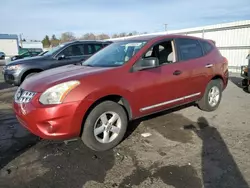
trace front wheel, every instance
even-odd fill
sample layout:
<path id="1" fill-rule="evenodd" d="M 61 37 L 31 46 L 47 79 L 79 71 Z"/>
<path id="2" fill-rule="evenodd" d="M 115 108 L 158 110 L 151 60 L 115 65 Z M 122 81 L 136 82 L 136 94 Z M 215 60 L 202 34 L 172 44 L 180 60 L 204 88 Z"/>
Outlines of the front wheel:
<path id="1" fill-rule="evenodd" d="M 123 107 L 119 104 L 115 102 L 111 101 L 104 101 L 95 107 L 89 114 L 86 120 L 83 128 L 83 132 L 81 138 L 85 145 L 92 149 L 96 151 L 103 151 L 108 150 L 114 147 L 120 143 L 123 138 L 127 128 L 128 120 L 127 115 Z"/>
<path id="2" fill-rule="evenodd" d="M 220 103 L 222 95 L 222 80 L 218 79 L 214 80 L 211 80 L 207 86 L 207 87 L 203 96 L 201 100 L 199 102 L 198 100 L 198 105 L 201 110 L 208 111 L 213 111 L 217 109 Z"/>

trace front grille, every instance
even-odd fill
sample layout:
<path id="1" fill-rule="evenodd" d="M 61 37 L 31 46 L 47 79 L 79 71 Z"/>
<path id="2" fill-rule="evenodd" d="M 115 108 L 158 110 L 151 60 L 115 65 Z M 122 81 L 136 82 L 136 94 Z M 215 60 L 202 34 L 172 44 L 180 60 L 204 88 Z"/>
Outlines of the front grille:
<path id="1" fill-rule="evenodd" d="M 30 102 L 35 95 L 36 93 L 34 92 L 26 91 L 21 88 L 18 88 L 18 89 L 15 94 L 14 98 L 16 103 L 26 103 Z"/>

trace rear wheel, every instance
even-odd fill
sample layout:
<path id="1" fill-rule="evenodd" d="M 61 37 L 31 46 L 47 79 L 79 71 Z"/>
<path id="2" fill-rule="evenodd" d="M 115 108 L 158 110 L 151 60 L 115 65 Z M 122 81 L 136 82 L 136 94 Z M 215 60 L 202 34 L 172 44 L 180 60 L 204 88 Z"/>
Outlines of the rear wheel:
<path id="1" fill-rule="evenodd" d="M 96 151 L 103 151 L 108 150 L 114 147 L 121 142 L 123 138 L 127 128 L 128 120 L 127 115 L 125 111 L 121 105 L 112 101 L 105 101 L 96 106 L 89 114 L 86 120 L 83 128 L 82 139 L 85 145 L 92 149 Z"/>
<path id="2" fill-rule="evenodd" d="M 198 100 L 198 105 L 201 110 L 208 111 L 213 111 L 217 109 L 220 103 L 222 95 L 222 80 L 218 79 L 214 80 L 211 80 L 207 86 L 207 87 L 203 96 L 201 100 L 199 102 Z"/>

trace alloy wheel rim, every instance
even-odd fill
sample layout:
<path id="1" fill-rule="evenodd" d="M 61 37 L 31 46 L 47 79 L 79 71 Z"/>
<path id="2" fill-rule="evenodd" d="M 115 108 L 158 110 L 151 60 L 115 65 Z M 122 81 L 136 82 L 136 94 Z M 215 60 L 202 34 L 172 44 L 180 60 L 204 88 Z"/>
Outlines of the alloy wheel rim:
<path id="1" fill-rule="evenodd" d="M 212 107 L 216 106 L 218 104 L 220 97 L 220 92 L 218 87 L 217 86 L 213 86 L 209 91 L 208 98 L 209 105 Z"/>
<path id="2" fill-rule="evenodd" d="M 97 141 L 104 144 L 109 143 L 116 139 L 120 132 L 121 126 L 121 119 L 119 115 L 117 113 L 109 111 L 102 114 L 101 114 L 95 123 L 94 128 L 94 135 Z"/>

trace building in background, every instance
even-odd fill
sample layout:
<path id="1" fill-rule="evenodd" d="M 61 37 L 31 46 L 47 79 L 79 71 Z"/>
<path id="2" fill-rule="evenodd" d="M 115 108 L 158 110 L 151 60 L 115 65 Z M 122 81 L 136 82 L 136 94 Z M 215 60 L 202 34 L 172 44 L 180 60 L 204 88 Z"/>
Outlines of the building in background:
<path id="1" fill-rule="evenodd" d="M 22 43 L 20 43 L 20 46 L 23 48 L 36 48 L 43 49 L 43 45 L 42 42 L 27 41 L 22 41 Z"/>
<path id="2" fill-rule="evenodd" d="M 6 56 L 6 57 L 11 56 L 17 55 L 19 50 L 18 41 L 18 35 L 12 34 L 0 34 L 0 51 L 4 52 Z"/>
<path id="3" fill-rule="evenodd" d="M 246 58 L 249 53 L 250 47 L 250 20 L 241 21 L 221 24 L 212 25 L 208 26 L 176 30 L 146 34 L 145 35 L 158 34 L 156 35 L 169 34 L 179 34 L 199 37 L 212 40 L 216 42 L 216 45 L 220 51 L 222 55 L 228 59 L 229 66 L 229 70 L 233 72 L 239 72 L 242 65 L 246 65 L 248 63 Z M 126 38 L 131 38 L 129 37 L 118 38 L 108 40 L 120 40 Z"/>
<path id="4" fill-rule="evenodd" d="M 39 52 L 39 53 L 43 51 L 43 47 L 42 42 L 34 41 L 21 41 L 19 45 L 19 53 L 20 55 L 24 53 L 27 53 L 28 51 Z"/>

